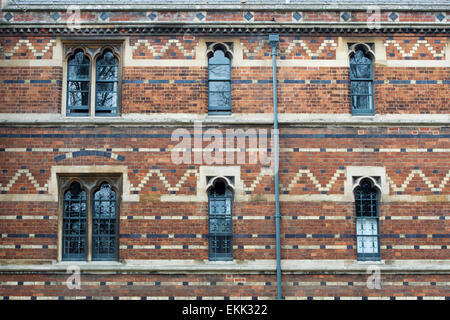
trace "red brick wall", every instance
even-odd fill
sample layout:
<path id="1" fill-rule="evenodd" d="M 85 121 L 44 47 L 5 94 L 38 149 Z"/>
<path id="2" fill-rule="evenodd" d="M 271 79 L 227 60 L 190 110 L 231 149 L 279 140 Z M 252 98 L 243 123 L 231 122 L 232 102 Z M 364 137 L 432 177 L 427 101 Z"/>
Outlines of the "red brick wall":
<path id="1" fill-rule="evenodd" d="M 198 262 L 208 259 L 208 202 L 184 201 L 177 196 L 197 196 L 197 175 L 191 174 L 182 180 L 188 169 L 198 174 L 202 163 L 175 165 L 171 159 L 170 149 L 176 145 L 169 137 L 177 127 L 147 127 L 102 125 L 56 126 L 0 127 L 0 198 L 0 225 L 0 262 L 54 263 L 58 256 L 58 203 L 51 198 L 50 177 L 55 166 L 126 166 L 131 189 L 122 199 L 132 196 L 140 197 L 138 202 L 121 201 L 119 227 L 119 260 L 193 260 Z M 449 259 L 449 201 L 448 127 L 429 124 L 418 127 L 350 126 L 282 127 L 280 140 L 281 254 L 283 260 L 356 260 L 355 217 L 354 203 L 345 198 L 345 170 L 350 166 L 385 166 L 389 195 L 383 195 L 380 205 L 380 228 L 381 258 L 386 261 L 415 259 L 427 262 Z M 171 274 L 166 272 L 122 274 L 112 270 L 104 274 L 82 273 L 82 290 L 69 290 L 65 284 L 68 274 L 61 272 L 0 272 L 0 300 L 23 296 L 58 297 L 86 296 L 95 298 L 116 297 L 276 297 L 276 276 L 270 272 Z M 144 33 L 126 40 L 131 47 L 133 57 L 120 57 L 123 64 L 121 113 L 167 113 L 206 114 L 208 106 L 207 66 L 189 66 L 189 61 L 199 59 L 195 52 L 201 38 L 190 34 L 171 36 L 149 36 Z M 448 114 L 449 67 L 437 67 L 444 60 L 447 37 L 437 34 L 425 37 L 421 35 L 385 36 L 386 59 L 397 67 L 374 64 L 375 114 Z M 280 36 L 278 59 L 312 66 L 290 67 L 281 62 L 278 71 L 278 105 L 280 113 L 307 113 L 350 114 L 348 67 L 330 67 L 336 58 L 337 35 Z M 48 67 L 56 41 L 55 37 L 36 34 L 32 36 L 1 36 L 0 41 L 0 113 L 61 113 L 63 82 L 62 66 Z M 367 273 L 351 274 L 283 273 L 283 296 L 296 298 L 321 297 L 448 297 L 448 274 L 409 274 L 405 271 L 382 275 L 382 289 L 372 290 L 366 287 Z M 244 188 L 241 201 L 233 202 L 233 258 L 239 261 L 275 260 L 274 184 L 272 176 L 260 176 L 262 164 L 241 164 L 240 173 Z M 232 113 L 272 113 L 272 75 L 270 47 L 265 36 L 240 36 L 239 43 L 244 48 L 242 65 L 232 62 Z M 197 12 L 157 12 L 153 15 L 141 12 L 82 12 L 82 19 L 108 22 L 125 21 L 247 21 L 246 12 L 209 12 L 203 17 Z M 65 21 L 70 15 L 64 11 L 52 17 L 49 12 L 14 12 L 14 22 Z M 252 21 L 293 22 L 293 12 L 259 12 L 251 12 Z M 302 21 L 341 21 L 341 12 L 308 12 L 302 12 Z M 435 22 L 436 14 L 427 12 L 399 13 L 399 21 Z M 126 66 L 126 59 L 141 60 L 173 60 L 173 66 Z M 400 67 L 402 60 L 433 61 L 428 67 Z M 351 12 L 351 22 L 367 20 L 367 13 Z M 382 21 L 389 21 L 389 12 L 382 12 Z M 321 61 L 322 67 L 313 66 L 313 60 Z M 271 126 L 254 127 L 271 130 Z M 230 125 L 221 129 L 240 127 Z"/>
<path id="2" fill-rule="evenodd" d="M 161 297 L 168 299 L 188 297 L 206 300 L 215 297 L 237 299 L 241 298 L 252 299 L 276 299 L 276 279 L 275 275 L 249 274 L 214 274 L 196 275 L 152 274 L 142 275 L 124 274 L 106 275 L 81 274 L 80 281 L 81 289 L 68 289 L 66 285 L 68 274 L 26 274 L 0 275 L 0 292 L 1 296 L 11 300 L 23 296 L 36 297 L 41 300 L 50 297 L 60 297 L 67 300 L 79 297 L 90 299 L 150 299 Z M 283 297 L 301 299 L 320 300 L 325 297 L 345 300 L 354 297 L 360 300 L 370 298 L 377 298 L 381 297 L 400 300 L 415 297 L 448 297 L 448 289 L 445 284 L 449 280 L 447 275 L 401 275 L 381 274 L 381 289 L 370 289 L 366 286 L 368 275 L 283 275 Z"/>
<path id="3" fill-rule="evenodd" d="M 62 68 L 58 67 L 0 67 L 0 113 L 61 113 Z"/>
<path id="4" fill-rule="evenodd" d="M 345 174 L 339 173 L 334 183 L 330 183 L 332 176 L 349 166 L 384 166 L 390 181 L 390 195 L 441 197 L 449 194 L 450 184 L 444 182 L 449 170 L 446 152 L 438 151 L 448 147 L 446 128 L 432 129 L 410 127 L 397 131 L 385 128 L 340 129 L 336 128 L 286 129 L 281 130 L 280 179 L 281 196 L 312 195 L 344 195 Z M 172 163 L 170 149 L 176 144 L 170 141 L 171 129 L 114 128 L 79 129 L 75 128 L 19 129 L 3 128 L 0 149 L 1 176 L 0 183 L 3 188 L 10 185 L 2 194 L 48 194 L 48 188 L 42 189 L 49 180 L 52 166 L 95 165 L 128 165 L 128 176 L 133 188 L 138 187 L 151 169 L 158 169 L 172 188 L 176 186 L 188 169 L 199 170 L 199 164 L 176 165 Z M 120 245 L 201 245 L 202 249 L 151 249 L 129 248 L 120 250 L 120 257 L 126 259 L 208 259 L 207 238 L 208 228 L 206 203 L 162 202 L 160 196 L 197 195 L 197 176 L 190 174 L 176 191 L 170 191 L 157 174 L 152 174 L 142 186 L 131 191 L 141 197 L 140 203 L 121 203 Z M 354 210 L 352 202 L 332 202 L 324 201 L 281 202 L 282 221 L 281 226 L 283 246 L 315 246 L 344 245 L 343 249 L 326 248 L 298 249 L 291 247 L 281 250 L 285 259 L 356 259 Z M 381 250 L 383 259 L 449 259 L 449 251 L 444 248 L 420 249 L 428 245 L 448 246 L 448 202 L 403 202 L 381 202 L 380 207 L 381 246 L 394 246 Z M 237 247 L 234 252 L 235 259 L 274 259 L 274 222 L 273 217 L 274 203 L 257 197 L 274 194 L 272 176 L 264 176 L 251 190 L 243 193 L 255 200 L 234 203 L 234 233 L 238 235 L 234 243 Z M 43 234 L 48 236 L 34 238 L 7 236 L 0 239 L 1 245 L 57 245 L 56 230 L 57 203 L 43 202 L 2 202 L 0 216 L 15 216 L 1 221 L 1 234 Z M 34 249 L 12 248 L 0 251 L 3 259 L 56 259 L 56 248 Z M 261 164 L 241 165 L 241 177 L 246 187 L 254 183 L 261 171 Z M 305 173 L 288 189 L 299 170 L 309 170 L 322 187 L 330 184 L 327 191 L 320 190 Z M 108 150 L 123 158 L 112 159 L 103 155 L 82 154 L 83 150 Z M 36 215 L 41 220 L 25 220 L 16 216 Z M 188 218 L 175 221 L 158 217 L 175 216 Z M 139 151 L 139 148 L 165 148 L 154 152 Z M 320 148 L 315 152 L 295 151 L 299 148 Z M 373 148 L 373 152 L 357 152 L 360 147 Z M 398 249 L 398 245 L 420 246 L 415 248 Z M 115 151 L 114 148 L 129 148 L 129 151 Z M 250 217 L 271 217 L 257 221 Z M 245 249 L 254 245 L 264 247 L 257 249 Z M 414 152 L 408 150 L 418 148 L 427 150 Z M 348 152 L 334 152 L 337 147 Z M 154 217 L 148 221 L 139 216 Z M 438 192 L 431 188 L 438 188 L 442 183 L 442 188 Z M 168 234 L 189 236 L 169 237 Z M 69 148 L 73 151 L 64 151 L 59 148 Z"/>
<path id="5" fill-rule="evenodd" d="M 124 81 L 122 94 L 123 98 L 122 107 L 123 113 L 207 113 L 207 84 L 204 82 L 207 78 L 207 68 L 171 67 L 129 67 L 124 69 Z M 139 83 L 127 83 L 127 81 L 139 80 Z"/>
<path id="6" fill-rule="evenodd" d="M 122 113 L 206 113 L 208 101 L 207 92 L 207 66 L 201 67 L 125 67 L 123 71 L 122 100 Z M 393 114 L 448 113 L 448 81 L 449 67 L 387 67 L 381 64 L 374 64 L 374 97 L 376 114 Z M 279 66 L 278 71 L 279 108 L 281 113 L 350 113 L 348 67 L 289 67 Z M 0 67 L 1 90 L 0 113 L 59 113 L 61 109 L 63 78 L 61 67 Z M 232 113 L 271 113 L 272 67 L 250 67 L 233 64 L 232 73 Z M 147 43 L 140 43 L 141 38 L 131 38 L 130 43 L 133 48 L 133 59 L 195 59 L 195 48 L 199 41 L 196 37 L 185 36 L 181 37 L 167 37 L 143 38 Z M 444 60 L 446 37 L 410 37 L 385 38 L 388 60 Z M 328 60 L 336 58 L 336 48 L 329 43 L 319 49 L 327 41 L 337 42 L 337 37 L 282 37 L 280 44 L 280 61 L 287 59 Z M 3 48 L 0 58 L 5 60 L 40 59 L 52 59 L 53 37 L 33 37 L 21 39 L 17 37 L 3 37 L 0 44 Z M 244 59 L 270 59 L 270 48 L 267 42 L 260 37 L 240 39 L 244 47 Z M 300 44 L 294 41 L 303 41 L 311 52 L 307 52 Z M 431 43 L 433 51 L 426 45 Z M 394 46 L 394 40 L 401 48 Z"/>

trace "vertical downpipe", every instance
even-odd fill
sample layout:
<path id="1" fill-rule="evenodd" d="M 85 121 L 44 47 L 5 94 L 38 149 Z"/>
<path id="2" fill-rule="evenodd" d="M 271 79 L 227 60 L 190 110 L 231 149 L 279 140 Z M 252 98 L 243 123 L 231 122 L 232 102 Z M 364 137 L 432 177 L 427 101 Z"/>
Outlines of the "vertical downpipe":
<path id="1" fill-rule="evenodd" d="M 273 87 L 274 129 L 274 151 L 274 160 L 275 164 L 274 168 L 275 172 L 275 210 L 276 232 L 276 260 L 277 282 L 277 299 L 282 301 L 281 276 L 281 261 L 280 238 L 280 219 L 281 217 L 279 207 L 279 135 L 278 122 L 277 99 L 277 71 L 276 58 L 277 54 L 276 51 L 279 40 L 279 34 L 269 34 L 269 40 L 272 50 L 273 83 Z"/>

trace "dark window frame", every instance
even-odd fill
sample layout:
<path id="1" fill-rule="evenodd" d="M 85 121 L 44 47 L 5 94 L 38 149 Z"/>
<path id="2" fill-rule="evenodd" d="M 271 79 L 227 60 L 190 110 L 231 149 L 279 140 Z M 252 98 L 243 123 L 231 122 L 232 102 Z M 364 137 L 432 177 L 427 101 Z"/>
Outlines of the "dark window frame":
<path id="1" fill-rule="evenodd" d="M 234 194 L 232 190 L 224 179 L 218 178 L 211 187 L 207 189 L 208 195 L 208 243 L 209 261 L 233 261 L 233 210 Z M 219 206 L 219 202 L 225 202 L 225 214 L 213 213 L 213 205 L 216 201 Z M 217 193 L 215 190 L 217 183 L 223 183 L 225 189 L 223 195 Z M 218 246 L 217 241 L 222 241 L 227 246 Z M 224 248 L 225 252 L 217 252 L 217 248 Z M 219 228 L 224 228 L 226 230 L 214 231 Z"/>
<path id="2" fill-rule="evenodd" d="M 63 93 L 66 95 L 63 98 L 65 102 L 65 112 L 64 116 L 69 117 L 91 118 L 106 117 L 117 117 L 121 116 L 122 98 L 123 61 L 122 60 L 123 55 L 124 39 L 111 39 L 107 40 L 99 39 L 98 40 L 90 39 L 83 40 L 77 39 L 63 39 L 64 51 L 65 49 L 64 76 L 65 80 Z M 88 81 L 89 89 L 88 106 L 83 106 L 86 112 L 72 113 L 69 104 L 69 61 L 76 52 L 81 50 L 89 60 L 89 77 Z M 105 82 L 114 82 L 113 86 L 114 98 L 116 101 L 114 106 L 103 108 L 98 108 L 98 83 L 102 82 L 97 80 L 97 63 L 109 49 L 117 61 L 116 65 L 117 71 L 117 77 L 112 81 Z"/>
<path id="3" fill-rule="evenodd" d="M 358 116 L 372 116 L 375 114 L 374 97 L 374 57 L 365 44 L 360 44 L 355 46 L 349 57 L 350 67 L 349 71 L 350 77 L 350 93 L 351 107 L 352 115 Z M 359 77 L 355 76 L 353 71 L 359 66 L 363 67 L 365 66 L 369 68 L 370 75 L 367 77 Z M 361 106 L 357 106 L 360 97 L 368 97 L 367 101 L 371 108 L 361 108 Z M 358 84 L 365 84 L 365 86 L 368 90 L 368 93 L 363 93 L 355 92 L 355 88 Z M 364 59 L 369 63 L 364 63 L 355 60 L 360 59 Z M 364 55 L 361 58 L 361 52 Z M 358 57 L 354 56 L 358 55 Z"/>
<path id="4" fill-rule="evenodd" d="M 66 99 L 66 116 L 75 117 L 84 117 L 89 116 L 90 111 L 91 97 L 90 99 L 91 91 L 91 72 L 92 60 L 86 52 L 86 51 L 81 48 L 76 48 L 73 53 L 73 54 L 69 56 L 67 60 L 67 64 Z M 70 97 L 72 92 L 76 93 L 77 92 L 87 92 L 88 96 L 87 105 L 77 106 L 70 106 Z M 73 79 L 70 75 L 70 71 L 72 66 L 86 66 L 87 65 L 89 70 L 87 79 Z M 87 90 L 71 90 L 69 85 L 72 81 L 73 83 L 80 82 L 87 83 Z M 74 64 L 70 62 L 76 59 L 75 56 L 79 53 L 83 53 L 85 58 L 90 62 L 87 64 Z M 83 110 L 86 112 L 79 112 Z"/>
<path id="5" fill-rule="evenodd" d="M 213 47 L 211 51 L 208 55 L 208 114 L 213 115 L 228 115 L 232 113 L 231 80 L 231 62 L 232 58 L 231 55 L 225 46 L 220 44 L 218 44 Z M 219 94 L 221 93 L 229 96 L 229 105 L 217 106 L 212 105 L 212 98 L 211 100 L 213 94 Z M 221 76 L 215 77 L 211 75 L 212 66 L 225 66 L 225 69 L 227 69 L 227 76 L 219 77 Z M 212 83 L 225 83 L 228 89 L 224 90 L 211 90 Z M 217 63 L 213 61 L 216 56 L 217 52 L 222 52 L 224 57 L 224 61 Z"/>
<path id="6" fill-rule="evenodd" d="M 381 261 L 380 233 L 379 213 L 380 191 L 375 185 L 373 181 L 369 178 L 362 178 L 354 189 L 355 206 L 356 234 L 355 232 L 357 259 L 359 261 Z M 376 238 L 377 251 L 373 253 L 359 252 L 358 249 L 358 242 L 363 240 L 365 238 L 375 238 Z M 369 221 L 377 227 L 376 234 L 367 235 L 359 234 L 358 225 L 367 221 Z M 370 183 L 370 189 L 368 186 Z"/>
<path id="7" fill-rule="evenodd" d="M 68 261 L 74 261 L 85 260 L 87 251 L 86 247 L 88 244 L 88 234 L 87 230 L 88 226 L 88 191 L 83 187 L 82 183 L 78 180 L 73 180 L 69 185 L 62 193 L 62 235 L 62 254 L 63 260 Z M 72 188 L 76 186 L 77 183 L 81 191 L 80 194 L 84 193 L 84 196 L 85 214 L 84 218 L 80 217 L 78 219 L 75 217 L 71 217 L 66 209 L 67 206 L 71 206 L 74 201 L 72 199 L 68 199 L 68 192 L 72 193 Z M 84 234 L 80 233 L 76 235 L 70 235 L 66 232 L 66 228 L 67 224 L 72 225 L 72 221 L 78 221 L 78 227 L 79 229 L 81 224 L 84 224 Z M 79 238 L 78 243 L 79 248 L 81 239 L 84 243 L 83 247 L 83 251 L 78 253 L 68 253 L 68 246 L 71 247 L 71 240 L 67 239 L 67 238 Z M 80 203 L 80 210 L 82 206 L 82 201 L 76 201 Z M 76 241 L 75 239 L 72 241 Z"/>
<path id="8" fill-rule="evenodd" d="M 101 175 L 97 177 L 92 177 L 89 182 L 85 177 L 68 177 L 64 176 L 60 177 L 60 201 L 61 223 L 59 228 L 60 236 L 60 252 L 59 259 L 63 261 L 119 261 L 119 255 L 120 213 L 121 193 L 119 187 L 122 178 L 116 177 L 108 177 Z M 71 187 L 72 183 L 77 183 L 81 185 L 82 190 L 86 192 L 86 214 L 85 247 L 85 252 L 77 255 L 65 254 L 65 234 L 64 230 L 66 213 L 65 210 L 65 202 L 64 198 L 66 193 Z M 115 216 L 113 220 L 115 224 L 114 245 L 114 253 L 110 256 L 98 256 L 94 254 L 94 201 L 95 193 L 99 191 L 101 187 L 105 183 L 109 185 L 112 191 L 115 192 Z"/>
<path id="9" fill-rule="evenodd" d="M 118 56 L 114 54 L 114 50 L 109 47 L 104 47 L 99 55 L 95 57 L 95 93 L 94 114 L 96 117 L 101 116 L 110 116 L 108 117 L 118 116 L 119 112 L 119 96 L 120 89 L 119 85 L 120 71 L 120 60 Z M 116 78 L 107 80 L 103 79 L 99 79 L 99 61 L 104 57 L 107 52 L 111 53 L 116 61 L 116 63 L 112 66 L 118 70 L 116 70 L 117 76 Z M 98 92 L 111 92 L 115 95 L 116 103 L 114 107 L 100 107 L 98 104 Z M 108 83 L 112 83 L 116 90 L 110 91 L 104 91 L 98 90 L 98 86 L 99 82 L 104 84 Z"/>
<path id="10" fill-rule="evenodd" d="M 118 259 L 118 249 L 119 235 L 118 231 L 119 225 L 119 209 L 118 200 L 119 196 L 117 192 L 112 184 L 106 181 L 100 179 L 99 185 L 92 191 L 91 202 L 92 200 L 91 223 L 92 233 L 91 240 L 91 245 L 92 261 L 109 261 Z M 110 202 L 114 201 L 114 218 L 102 217 L 96 213 L 95 204 L 97 201 L 102 202 Z M 114 242 L 113 252 L 110 254 L 106 253 L 102 253 L 96 252 L 95 238 L 108 238 Z M 101 225 L 100 221 L 103 221 L 108 224 L 108 229 L 110 230 L 112 225 L 114 229 L 114 236 L 95 232 L 96 227 L 95 226 L 96 221 Z M 103 185 L 108 185 L 112 193 L 114 193 L 114 198 L 106 200 L 96 199 L 96 194 L 100 193 Z"/>

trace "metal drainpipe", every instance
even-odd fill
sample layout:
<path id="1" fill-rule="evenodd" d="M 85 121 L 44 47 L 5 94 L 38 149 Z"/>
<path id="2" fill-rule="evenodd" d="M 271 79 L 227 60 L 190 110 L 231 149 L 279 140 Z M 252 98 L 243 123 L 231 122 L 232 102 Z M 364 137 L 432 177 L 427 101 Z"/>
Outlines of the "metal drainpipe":
<path id="1" fill-rule="evenodd" d="M 280 219 L 281 217 L 279 207 L 279 136 L 278 123 L 277 100 L 277 81 L 276 50 L 279 40 L 279 34 L 269 34 L 269 40 L 272 50 L 273 83 L 273 94 L 274 116 L 274 157 L 275 167 L 274 165 L 275 173 L 275 202 L 276 240 L 276 255 L 277 287 L 277 299 L 282 301 L 281 276 L 281 261 L 280 238 Z"/>

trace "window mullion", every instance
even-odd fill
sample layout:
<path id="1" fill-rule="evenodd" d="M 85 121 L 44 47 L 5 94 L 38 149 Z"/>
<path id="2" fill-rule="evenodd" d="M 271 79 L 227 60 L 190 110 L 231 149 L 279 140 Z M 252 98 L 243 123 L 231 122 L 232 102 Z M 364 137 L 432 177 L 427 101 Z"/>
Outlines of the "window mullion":
<path id="1" fill-rule="evenodd" d="M 90 87 L 91 91 L 89 105 L 89 114 L 90 118 L 95 116 L 96 98 L 96 60 L 92 56 L 90 71 L 91 69 L 90 76 Z"/>
<path id="2" fill-rule="evenodd" d="M 93 248 L 92 239 L 92 225 L 93 221 L 92 206 L 93 206 L 92 201 L 93 197 L 92 196 L 92 190 L 88 190 L 90 191 L 87 194 L 87 233 L 86 231 L 87 237 L 86 241 L 87 245 L 87 261 L 92 261 L 92 246 Z"/>

